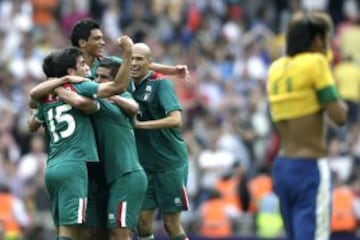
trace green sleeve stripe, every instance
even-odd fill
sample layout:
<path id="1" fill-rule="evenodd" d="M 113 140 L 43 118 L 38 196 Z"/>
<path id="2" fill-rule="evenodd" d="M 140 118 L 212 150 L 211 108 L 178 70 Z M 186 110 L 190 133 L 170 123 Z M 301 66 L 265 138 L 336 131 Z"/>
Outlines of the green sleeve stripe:
<path id="1" fill-rule="evenodd" d="M 340 98 L 340 96 L 335 86 L 333 85 L 329 86 L 328 86 L 317 91 L 317 95 L 319 100 L 322 104 L 325 103 L 336 100 Z"/>

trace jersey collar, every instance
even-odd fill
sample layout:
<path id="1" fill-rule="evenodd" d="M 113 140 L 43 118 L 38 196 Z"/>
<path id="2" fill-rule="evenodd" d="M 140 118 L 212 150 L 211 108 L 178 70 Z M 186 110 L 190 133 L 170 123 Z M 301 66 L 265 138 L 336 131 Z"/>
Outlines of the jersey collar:
<path id="1" fill-rule="evenodd" d="M 138 86 L 139 86 L 153 75 L 153 71 L 150 70 L 139 82 L 139 83 L 135 85 Z"/>

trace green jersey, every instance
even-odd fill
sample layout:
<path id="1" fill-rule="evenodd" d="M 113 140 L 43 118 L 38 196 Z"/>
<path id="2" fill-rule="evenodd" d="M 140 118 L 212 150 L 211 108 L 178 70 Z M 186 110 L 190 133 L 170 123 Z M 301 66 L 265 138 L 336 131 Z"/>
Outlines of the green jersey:
<path id="1" fill-rule="evenodd" d="M 38 109 L 37 120 L 44 123 L 46 130 L 48 134 L 50 143 L 49 148 L 48 163 L 53 163 L 71 161 L 99 162 L 96 146 L 96 143 L 93 129 L 91 121 L 89 117 L 79 110 L 74 108 L 70 105 L 63 102 L 56 95 L 49 94 L 43 98 Z M 95 95 L 97 91 L 97 85 L 90 82 L 84 82 L 79 84 L 65 84 L 64 87 L 68 89 L 90 97 Z"/>
<path id="2" fill-rule="evenodd" d="M 138 157 L 133 129 L 128 116 L 116 105 L 110 102 L 106 99 L 99 99 L 100 107 L 99 111 L 93 115 L 93 120 L 98 149 L 100 158 L 105 166 L 105 173 L 108 184 L 114 181 L 124 174 L 142 169 L 138 159 Z M 133 98 L 129 92 L 125 92 L 120 96 L 128 98 Z"/>
<path id="3" fill-rule="evenodd" d="M 153 129 L 149 130 L 141 129 L 135 129 L 135 134 L 140 162 L 145 170 L 164 170 L 183 166 L 188 162 L 187 149 L 179 128 L 164 128 L 162 129 Z M 176 95 L 171 81 L 163 78 L 157 74 L 150 71 L 146 77 L 142 80 L 133 93 L 135 100 L 139 103 L 141 112 L 140 121 L 154 120 L 164 118 L 171 112 L 177 110 L 182 110 L 181 106 Z"/>

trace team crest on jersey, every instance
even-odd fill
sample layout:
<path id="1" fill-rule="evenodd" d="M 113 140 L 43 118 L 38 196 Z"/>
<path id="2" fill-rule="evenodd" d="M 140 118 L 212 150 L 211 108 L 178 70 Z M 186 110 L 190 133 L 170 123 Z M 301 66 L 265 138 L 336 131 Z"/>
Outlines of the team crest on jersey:
<path id="1" fill-rule="evenodd" d="M 174 201 L 175 205 L 178 206 L 182 206 L 182 202 L 181 202 L 180 198 L 175 198 Z"/>
<path id="2" fill-rule="evenodd" d="M 150 92 L 152 91 L 152 86 L 148 85 L 147 85 L 145 89 L 145 91 Z"/>
<path id="3" fill-rule="evenodd" d="M 115 222 L 116 218 L 115 220 L 115 214 L 113 213 L 109 213 L 108 216 L 108 221 L 111 222 Z"/>

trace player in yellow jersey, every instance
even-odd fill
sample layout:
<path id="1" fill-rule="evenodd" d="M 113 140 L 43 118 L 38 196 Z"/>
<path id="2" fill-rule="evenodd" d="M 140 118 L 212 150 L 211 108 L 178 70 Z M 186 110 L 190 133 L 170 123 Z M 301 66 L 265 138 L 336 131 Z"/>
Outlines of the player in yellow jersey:
<path id="1" fill-rule="evenodd" d="M 285 225 L 288 238 L 294 240 L 312 240 L 329 239 L 330 231 L 331 190 L 330 173 L 327 161 L 324 157 L 326 125 L 328 119 L 337 125 L 345 124 L 347 111 L 346 106 L 339 96 L 334 81 L 327 56 L 330 34 L 332 30 L 331 19 L 323 13 L 296 14 L 289 24 L 286 36 L 286 56 L 274 61 L 269 70 L 267 86 L 267 96 L 269 101 L 272 119 L 280 135 L 281 141 L 280 152 L 274 163 L 273 170 L 274 189 L 280 199 L 281 212 Z"/>

